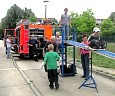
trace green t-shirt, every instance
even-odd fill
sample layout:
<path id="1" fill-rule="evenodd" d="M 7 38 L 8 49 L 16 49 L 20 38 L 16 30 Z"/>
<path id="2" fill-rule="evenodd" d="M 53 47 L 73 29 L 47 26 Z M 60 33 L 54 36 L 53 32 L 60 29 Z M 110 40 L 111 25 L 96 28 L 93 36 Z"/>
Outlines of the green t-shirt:
<path id="1" fill-rule="evenodd" d="M 60 56 L 58 55 L 59 54 L 53 51 L 49 51 L 51 52 L 47 52 L 44 59 L 44 63 L 45 61 L 47 65 L 47 69 L 57 69 L 57 59 L 60 59 Z"/>

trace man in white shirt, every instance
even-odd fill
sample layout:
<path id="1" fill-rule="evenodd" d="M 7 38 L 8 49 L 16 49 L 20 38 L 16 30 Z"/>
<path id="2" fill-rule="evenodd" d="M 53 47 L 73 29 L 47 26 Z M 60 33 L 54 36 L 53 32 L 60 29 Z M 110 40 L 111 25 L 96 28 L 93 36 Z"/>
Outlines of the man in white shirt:
<path id="1" fill-rule="evenodd" d="M 11 58 L 10 57 L 11 45 L 11 36 L 8 36 L 8 38 L 6 40 L 7 52 L 7 59 Z"/>

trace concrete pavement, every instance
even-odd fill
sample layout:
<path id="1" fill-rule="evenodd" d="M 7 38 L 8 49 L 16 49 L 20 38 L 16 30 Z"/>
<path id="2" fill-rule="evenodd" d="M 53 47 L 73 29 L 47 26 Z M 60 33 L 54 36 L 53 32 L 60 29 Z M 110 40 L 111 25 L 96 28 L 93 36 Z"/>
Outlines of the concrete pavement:
<path id="1" fill-rule="evenodd" d="M 47 73 L 42 69 L 40 70 L 39 68 L 41 64 L 42 60 L 41 60 L 38 62 L 37 62 L 30 60 L 22 60 L 15 57 L 13 58 L 17 61 L 13 63 L 12 59 L 6 59 L 5 51 L 4 50 L 3 44 L 0 40 L 0 77 L 0 96 L 114 96 L 115 94 L 115 82 L 109 79 L 101 77 L 101 76 L 94 74 L 93 75 L 94 78 L 97 84 L 97 86 L 99 93 L 94 89 L 90 88 L 81 87 L 81 89 L 78 89 L 78 88 L 85 80 L 79 76 L 83 75 L 82 74 L 82 69 L 78 69 L 78 73 L 76 76 L 64 77 L 60 77 L 59 75 L 59 82 L 60 86 L 59 90 L 55 90 L 55 89 L 52 90 L 48 87 L 49 83 L 47 77 Z M 92 82 L 90 79 L 88 82 Z"/>
<path id="2" fill-rule="evenodd" d="M 4 42 L 0 41 L 0 96 L 36 96 L 29 86 L 28 84 L 18 70 L 14 65 L 12 59 L 6 59 L 5 48 L 3 47 L 3 43 Z"/>

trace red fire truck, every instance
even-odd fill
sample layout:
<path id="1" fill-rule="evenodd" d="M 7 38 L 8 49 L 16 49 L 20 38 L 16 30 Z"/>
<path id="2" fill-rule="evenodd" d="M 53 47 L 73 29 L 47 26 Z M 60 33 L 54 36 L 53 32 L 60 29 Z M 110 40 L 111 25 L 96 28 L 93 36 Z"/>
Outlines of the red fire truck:
<path id="1" fill-rule="evenodd" d="M 15 48 L 15 52 L 16 52 L 22 57 L 28 57 L 30 53 L 29 52 L 29 44 L 28 46 L 29 42 L 29 37 L 32 36 L 36 39 L 39 38 L 41 42 L 42 46 L 39 48 L 37 49 L 42 51 L 40 51 L 41 56 L 43 56 L 43 43 L 46 37 L 48 40 L 51 38 L 53 30 L 52 25 L 48 25 L 36 24 L 31 24 L 23 22 L 22 22 L 15 28 L 14 32 L 14 36 L 16 40 L 14 40 L 16 45 Z"/>

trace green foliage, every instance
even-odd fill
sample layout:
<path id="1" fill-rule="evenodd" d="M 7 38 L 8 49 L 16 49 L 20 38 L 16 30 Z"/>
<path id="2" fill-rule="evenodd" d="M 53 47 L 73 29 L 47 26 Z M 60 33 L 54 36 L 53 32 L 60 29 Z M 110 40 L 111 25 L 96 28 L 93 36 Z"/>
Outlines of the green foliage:
<path id="1" fill-rule="evenodd" d="M 33 16 L 30 16 L 28 19 L 32 22 L 37 22 L 37 17 Z"/>
<path id="2" fill-rule="evenodd" d="M 70 17 L 71 15 L 71 23 L 72 27 L 77 29 L 78 23 L 79 23 L 78 20 L 79 22 L 79 17 L 78 13 L 71 12 Z"/>
<path id="3" fill-rule="evenodd" d="M 111 20 L 112 21 L 115 23 L 115 12 L 112 12 L 110 16 L 109 17 Z"/>
<path id="4" fill-rule="evenodd" d="M 2 24 L 0 22 L 0 34 L 2 34 L 4 30 Z"/>
<path id="5" fill-rule="evenodd" d="M 19 7 L 15 4 L 14 5 L 9 8 L 11 9 L 8 9 L 7 13 L 3 20 L 2 19 L 2 24 L 3 28 L 10 28 L 8 29 L 15 28 L 16 27 L 16 23 L 20 21 L 22 19 L 30 19 L 30 21 L 37 21 L 35 20 L 36 18 L 34 14 L 31 10 L 32 9 L 29 9 L 25 8 L 24 10 Z"/>
<path id="6" fill-rule="evenodd" d="M 102 30 L 101 35 L 104 36 L 110 36 L 115 35 L 115 28 L 114 24 L 109 17 L 108 19 L 104 20 L 101 25 L 101 32 Z"/>
<path id="7" fill-rule="evenodd" d="M 50 22 L 54 23 L 58 23 L 57 19 L 54 19 Z"/>
<path id="8" fill-rule="evenodd" d="M 106 49 L 115 53 L 115 42 L 111 43 L 107 43 L 107 48 Z"/>
<path id="9" fill-rule="evenodd" d="M 26 9 L 24 11 L 23 9 L 24 15 L 23 15 L 25 20 L 26 19 L 27 19 L 31 21 L 32 22 L 37 22 L 37 18 L 34 13 L 33 13 L 31 9 L 24 8 Z"/>
<path id="10" fill-rule="evenodd" d="M 114 60 L 111 59 L 100 55 L 95 53 L 93 53 L 93 64 L 100 67 L 109 68 L 115 69 L 115 67 Z M 98 63 L 97 64 L 97 62 L 98 62 Z"/>
<path id="11" fill-rule="evenodd" d="M 71 16 L 70 14 L 71 18 L 71 21 L 72 27 L 76 28 L 78 32 L 82 33 L 86 32 L 91 33 L 93 28 L 95 27 L 95 22 L 96 24 L 95 20 L 96 22 L 94 15 L 93 17 L 93 13 L 91 9 L 87 9 L 87 11 L 85 11 L 81 14 L 80 15 L 77 13 L 71 12 Z"/>

